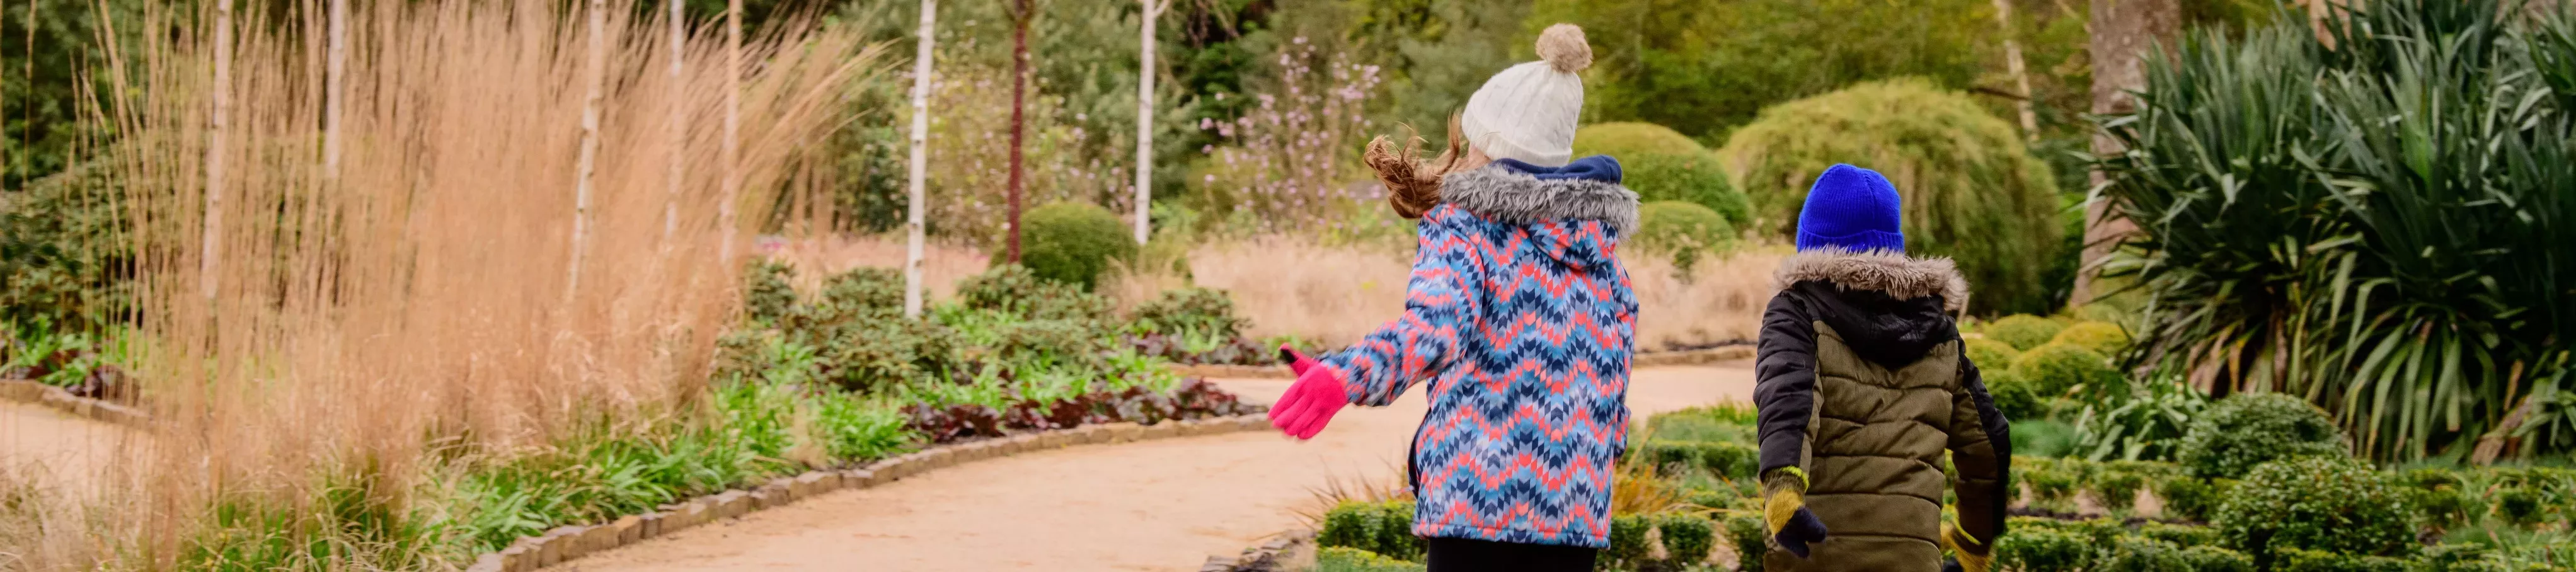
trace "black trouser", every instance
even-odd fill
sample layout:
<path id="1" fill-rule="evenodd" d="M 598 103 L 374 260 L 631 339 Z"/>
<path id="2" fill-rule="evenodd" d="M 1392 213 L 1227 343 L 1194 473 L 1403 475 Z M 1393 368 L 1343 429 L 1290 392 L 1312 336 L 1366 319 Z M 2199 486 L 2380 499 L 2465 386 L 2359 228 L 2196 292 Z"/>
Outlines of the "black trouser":
<path id="1" fill-rule="evenodd" d="M 1528 544 L 1452 538 L 1426 538 L 1427 572 L 1591 572 L 1594 568 L 1598 549 L 1576 546 Z"/>

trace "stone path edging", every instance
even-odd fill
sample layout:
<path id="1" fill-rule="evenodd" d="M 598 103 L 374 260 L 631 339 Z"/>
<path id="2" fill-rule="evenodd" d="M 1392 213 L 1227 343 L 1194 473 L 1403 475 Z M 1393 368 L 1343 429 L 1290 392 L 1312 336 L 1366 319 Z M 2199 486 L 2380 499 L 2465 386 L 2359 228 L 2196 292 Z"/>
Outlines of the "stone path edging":
<path id="1" fill-rule="evenodd" d="M 1285 569 L 1285 563 L 1281 561 L 1291 551 L 1311 541 L 1314 536 L 1314 531 L 1299 529 L 1282 533 L 1261 545 L 1245 548 L 1237 557 L 1210 555 L 1198 572 L 1277 572 Z"/>
<path id="2" fill-rule="evenodd" d="M 1704 349 L 1667 352 L 1646 352 L 1633 355 L 1631 367 L 1671 366 L 1690 365 L 1749 358 L 1754 357 L 1755 347 L 1751 344 L 1736 344 Z M 1186 377 L 1253 379 L 1284 379 L 1293 377 L 1285 365 L 1248 366 L 1244 365 L 1186 365 L 1176 364 L 1169 367 L 1175 374 Z"/>
<path id="3" fill-rule="evenodd" d="M 116 425 L 139 428 L 149 424 L 149 416 L 136 408 L 107 401 L 78 397 L 63 389 L 31 380 L 0 380 L 0 399 L 46 406 L 77 416 Z"/>
<path id="4" fill-rule="evenodd" d="M 1117 423 L 1032 433 L 942 446 L 874 462 L 864 467 L 840 470 L 818 470 L 772 480 L 751 490 L 729 490 L 667 505 L 654 512 L 625 516 L 603 524 L 558 527 L 538 536 L 522 538 L 504 550 L 480 555 L 467 572 L 528 572 L 671 533 L 845 489 L 868 488 L 936 469 L 974 461 L 1086 444 L 1109 444 L 1271 429 L 1266 413 L 1155 424 Z"/>

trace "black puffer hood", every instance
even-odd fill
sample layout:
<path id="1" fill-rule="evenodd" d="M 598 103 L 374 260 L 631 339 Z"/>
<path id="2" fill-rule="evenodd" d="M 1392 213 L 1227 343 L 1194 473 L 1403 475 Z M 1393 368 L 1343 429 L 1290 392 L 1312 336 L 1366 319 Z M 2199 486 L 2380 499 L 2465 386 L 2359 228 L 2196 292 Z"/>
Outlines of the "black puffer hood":
<path id="1" fill-rule="evenodd" d="M 1914 258 L 1886 251 L 1856 253 L 1830 248 L 1797 253 L 1784 260 L 1774 280 L 1779 288 L 1800 293 L 1814 315 L 1838 332 L 1861 358 L 1893 368 L 1914 362 L 1934 347 L 1958 337 L 1951 314 L 1964 304 L 1969 293 L 1965 282 L 1948 258 Z"/>

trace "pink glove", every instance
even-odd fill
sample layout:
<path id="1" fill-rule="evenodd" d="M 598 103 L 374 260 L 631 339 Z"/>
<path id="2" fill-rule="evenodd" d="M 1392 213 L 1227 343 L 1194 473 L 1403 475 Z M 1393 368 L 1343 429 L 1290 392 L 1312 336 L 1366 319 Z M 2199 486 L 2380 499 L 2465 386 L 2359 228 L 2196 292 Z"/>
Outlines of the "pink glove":
<path id="1" fill-rule="evenodd" d="M 1349 403 L 1342 381 L 1328 368 L 1318 367 L 1318 363 L 1283 344 L 1279 351 L 1281 359 L 1288 362 L 1297 379 L 1269 411 L 1269 417 L 1273 425 L 1284 433 L 1302 440 L 1309 439 L 1318 434 L 1336 413 Z"/>

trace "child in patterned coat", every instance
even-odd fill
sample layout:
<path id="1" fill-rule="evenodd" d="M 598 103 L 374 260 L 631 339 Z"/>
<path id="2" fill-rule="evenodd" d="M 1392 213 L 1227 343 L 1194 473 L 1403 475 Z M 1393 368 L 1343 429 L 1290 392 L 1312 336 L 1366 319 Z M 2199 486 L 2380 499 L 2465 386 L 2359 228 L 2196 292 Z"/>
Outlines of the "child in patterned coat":
<path id="1" fill-rule="evenodd" d="M 1430 571 L 1476 570 L 1589 571 L 1608 538 L 1614 463 L 1624 454 L 1629 412 L 1625 402 L 1638 306 L 1626 270 L 1615 254 L 1620 238 L 1637 226 L 1637 195 L 1620 185 L 1619 165 L 1607 156 L 1568 160 L 1582 93 L 1579 72 L 1591 59 L 1579 28 L 1559 23 L 1542 34 L 1537 48 L 1545 61 L 1520 64 L 1490 79 L 1452 123 L 1449 151 L 1425 164 L 1381 138 L 1370 144 L 1368 161 L 1392 191 L 1389 202 L 1402 216 L 1421 219 L 1405 314 L 1346 349 L 1313 360 L 1281 348 L 1299 377 L 1270 412 L 1275 426 L 1298 439 L 1312 438 L 1346 404 L 1386 406 L 1417 382 L 1426 382 L 1430 409 L 1412 444 L 1407 475 L 1418 502 L 1412 532 L 1426 539 Z"/>

